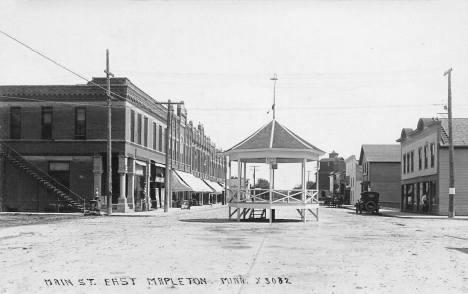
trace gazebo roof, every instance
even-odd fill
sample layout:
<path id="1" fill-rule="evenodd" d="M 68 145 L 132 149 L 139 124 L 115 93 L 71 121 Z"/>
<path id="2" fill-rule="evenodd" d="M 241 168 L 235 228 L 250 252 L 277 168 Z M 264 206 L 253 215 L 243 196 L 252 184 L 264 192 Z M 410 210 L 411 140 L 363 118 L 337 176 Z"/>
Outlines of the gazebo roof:
<path id="1" fill-rule="evenodd" d="M 225 154 L 235 159 L 239 158 L 247 162 L 259 162 L 267 157 L 283 158 L 277 162 L 297 162 L 301 158 L 306 158 L 310 160 L 317 160 L 319 156 L 326 153 L 303 139 L 275 120 L 275 118 L 253 134 L 241 142 L 226 151 Z M 249 161 L 244 159 L 249 157 Z"/>

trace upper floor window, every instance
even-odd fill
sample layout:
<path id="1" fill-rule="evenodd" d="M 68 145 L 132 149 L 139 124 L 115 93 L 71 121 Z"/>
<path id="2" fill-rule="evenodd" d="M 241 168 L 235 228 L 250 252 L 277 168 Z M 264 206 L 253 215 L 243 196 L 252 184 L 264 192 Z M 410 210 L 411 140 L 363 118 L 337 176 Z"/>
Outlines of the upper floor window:
<path id="1" fill-rule="evenodd" d="M 132 109 L 131 111 L 130 118 L 130 140 L 131 142 L 135 142 L 135 113 Z"/>
<path id="2" fill-rule="evenodd" d="M 405 153 L 403 156 L 403 174 L 407 173 L 406 172 L 406 171 L 407 167 L 406 169 L 407 164 L 406 160 L 407 158 Z"/>
<path id="3" fill-rule="evenodd" d="M 163 146 L 163 152 L 166 153 L 167 151 L 166 145 L 169 145 L 169 141 L 167 141 L 167 128 L 164 128 L 164 134 L 163 132 L 164 138 L 165 145 L 164 143 Z"/>
<path id="4" fill-rule="evenodd" d="M 146 117 L 144 117 L 143 134 L 143 146 L 148 147 L 148 118 Z"/>
<path id="5" fill-rule="evenodd" d="M 82 107 L 77 107 L 75 110 L 75 138 L 80 139 L 85 139 L 86 137 L 86 108 Z"/>
<path id="6" fill-rule="evenodd" d="M 435 144 L 433 143 L 430 144 L 431 152 L 430 150 L 431 154 L 431 167 L 434 167 L 435 163 Z"/>
<path id="7" fill-rule="evenodd" d="M 163 133 L 162 126 L 159 126 L 159 140 L 158 151 L 162 151 L 161 152 L 163 151 L 163 146 L 162 148 L 163 144 L 162 145 L 163 141 Z"/>
<path id="8" fill-rule="evenodd" d="M 411 168 L 411 172 L 414 172 L 414 151 L 411 151 L 410 156 Z"/>
<path id="9" fill-rule="evenodd" d="M 422 168 L 422 149 L 423 148 L 419 147 L 418 152 L 418 162 L 419 170 L 423 169 Z"/>
<path id="10" fill-rule="evenodd" d="M 141 145 L 142 141 L 142 122 L 142 115 L 140 114 L 138 114 L 137 130 L 136 134 L 137 138 L 137 143 Z"/>
<path id="11" fill-rule="evenodd" d="M 424 146 L 424 168 L 427 169 L 428 167 L 428 146 Z"/>
<path id="12" fill-rule="evenodd" d="M 406 154 L 407 160 L 407 173 L 410 173 L 410 153 L 408 153 Z"/>
<path id="13" fill-rule="evenodd" d="M 44 139 L 52 139 L 52 107 L 43 107 L 42 110 L 42 127 L 41 138 Z"/>
<path id="14" fill-rule="evenodd" d="M 153 123 L 153 149 L 156 150 L 157 148 L 157 125 L 154 121 Z"/>
<path id="15" fill-rule="evenodd" d="M 10 110 L 10 139 L 21 139 L 21 108 L 19 107 L 11 107 Z"/>

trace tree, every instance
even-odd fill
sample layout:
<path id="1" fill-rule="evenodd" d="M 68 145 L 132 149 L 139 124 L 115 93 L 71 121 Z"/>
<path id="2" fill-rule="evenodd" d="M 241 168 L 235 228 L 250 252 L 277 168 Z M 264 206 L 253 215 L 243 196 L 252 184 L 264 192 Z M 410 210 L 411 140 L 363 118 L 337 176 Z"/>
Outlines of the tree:
<path id="1" fill-rule="evenodd" d="M 269 183 L 266 179 L 260 178 L 257 181 L 256 185 L 255 183 L 255 188 L 265 189 L 269 189 L 270 184 Z"/>
<path id="2" fill-rule="evenodd" d="M 306 186 L 308 190 L 315 188 L 315 182 L 311 181 L 308 181 Z M 292 189 L 302 189 L 302 184 L 297 184 L 299 185 L 297 185 Z"/>

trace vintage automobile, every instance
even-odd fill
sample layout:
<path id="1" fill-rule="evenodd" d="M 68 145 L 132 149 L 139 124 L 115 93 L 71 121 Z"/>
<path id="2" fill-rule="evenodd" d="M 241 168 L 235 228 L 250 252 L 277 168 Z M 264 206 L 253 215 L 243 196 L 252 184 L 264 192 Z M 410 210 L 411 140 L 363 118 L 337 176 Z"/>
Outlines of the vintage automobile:
<path id="1" fill-rule="evenodd" d="M 367 212 L 372 214 L 377 213 L 378 215 L 380 206 L 379 203 L 379 195 L 381 195 L 377 192 L 366 191 L 368 192 L 363 192 L 361 193 L 361 197 L 355 205 L 356 209 L 356 213 L 362 213 L 362 211 L 367 211 Z"/>
<path id="2" fill-rule="evenodd" d="M 190 209 L 191 207 L 191 201 L 189 200 L 182 200 L 181 205 L 180 204 L 181 209 Z"/>

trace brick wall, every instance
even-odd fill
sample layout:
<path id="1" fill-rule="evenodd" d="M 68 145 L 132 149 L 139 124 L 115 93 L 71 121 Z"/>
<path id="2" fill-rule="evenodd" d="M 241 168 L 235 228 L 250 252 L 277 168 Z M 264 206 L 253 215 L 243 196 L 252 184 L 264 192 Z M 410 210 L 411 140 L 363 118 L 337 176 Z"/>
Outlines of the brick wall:
<path id="1" fill-rule="evenodd" d="M 60 198 L 30 175 L 10 162 L 9 160 L 5 160 L 5 170 L 4 189 L 5 193 L 2 195 L 3 201 L 2 209 L 7 211 L 15 208 L 20 211 L 31 212 L 44 212 L 46 208 L 51 204 L 59 204 L 64 205 L 69 204 L 62 198 Z M 93 194 L 93 184 L 92 161 L 92 157 L 72 157 L 70 161 L 70 190 L 82 197 L 86 199 L 87 206 Z M 30 162 L 43 171 L 48 173 L 48 159 L 37 157 L 31 157 Z M 68 193 L 64 189 L 63 192 Z"/>
<path id="2" fill-rule="evenodd" d="M 104 140 L 107 138 L 107 102 L 95 102 L 92 106 L 86 105 L 81 106 L 79 101 L 76 101 L 77 105 L 69 106 L 71 105 L 50 102 L 48 103 L 35 103 L 33 104 L 17 103 L 10 105 L 6 105 L 1 108 L 2 115 L 0 119 L 0 131 L 1 138 L 10 139 L 10 106 L 21 107 L 21 139 L 36 140 L 41 140 L 42 114 L 42 107 L 52 107 L 52 138 L 56 140 L 75 140 L 75 111 L 76 107 L 86 107 L 86 139 L 91 140 L 101 139 Z M 125 110 L 122 103 L 113 103 L 112 114 L 112 139 L 123 140 L 125 137 Z"/>

